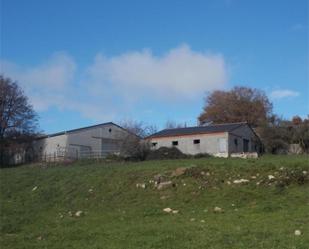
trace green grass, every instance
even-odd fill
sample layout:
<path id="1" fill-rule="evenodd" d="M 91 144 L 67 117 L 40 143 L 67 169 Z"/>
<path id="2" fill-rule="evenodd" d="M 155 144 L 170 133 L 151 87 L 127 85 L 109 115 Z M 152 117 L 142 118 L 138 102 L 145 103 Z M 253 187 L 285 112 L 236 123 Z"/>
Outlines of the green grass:
<path id="1" fill-rule="evenodd" d="M 309 185 L 307 176 L 304 182 L 299 180 L 303 170 L 308 171 L 309 162 L 307 156 L 265 156 L 258 159 L 220 159 L 216 158 L 157 161 L 151 161 L 136 163 L 79 162 L 69 166 L 52 166 L 43 168 L 38 165 L 31 165 L 15 168 L 0 170 L 1 178 L 0 191 L 1 211 L 0 230 L 1 234 L 0 248 L 105 248 L 145 249 L 156 248 L 275 248 L 309 248 Z M 165 175 L 169 180 L 170 172 L 179 167 L 194 167 L 184 175 L 170 179 L 177 185 L 161 191 L 154 188 L 153 183 L 148 183 L 157 174 Z M 239 178 L 251 179 L 247 185 L 227 184 Z M 278 179 L 289 175 L 291 183 L 287 186 L 278 184 Z M 168 214 L 161 210 L 167 207 L 179 210 L 179 214 Z M 82 210 L 85 214 L 80 217 L 74 217 L 75 211 Z M 217 206 L 223 209 L 224 213 L 214 213 L 213 209 Z M 136 187 L 136 183 L 146 183 L 146 189 Z M 277 178 L 272 183 L 268 179 L 269 173 Z M 302 231 L 302 236 L 295 236 L 294 231 L 298 229 Z M 201 171 L 209 172 L 211 176 L 201 175 Z M 258 175 L 256 180 L 249 178 Z"/>

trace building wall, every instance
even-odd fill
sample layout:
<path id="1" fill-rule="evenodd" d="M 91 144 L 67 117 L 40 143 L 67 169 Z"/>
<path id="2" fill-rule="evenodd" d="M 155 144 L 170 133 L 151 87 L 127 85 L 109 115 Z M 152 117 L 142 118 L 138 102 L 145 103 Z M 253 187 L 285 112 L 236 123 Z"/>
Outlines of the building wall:
<path id="1" fill-rule="evenodd" d="M 249 141 L 248 148 L 248 152 L 258 152 L 259 150 L 259 143 L 257 142 L 257 138 L 255 134 L 252 130 L 248 125 L 243 125 L 238 128 L 234 130 L 229 133 L 229 152 L 232 153 L 237 153 L 244 152 L 244 139 L 246 139 Z"/>
<path id="2" fill-rule="evenodd" d="M 127 132 L 117 126 L 110 124 L 112 125 L 106 125 L 69 133 L 68 138 L 68 147 L 77 151 L 78 155 L 86 154 L 90 152 L 96 155 L 114 153 L 119 152 L 121 140 L 127 135 Z"/>
<path id="3" fill-rule="evenodd" d="M 34 142 L 34 150 L 36 155 L 41 156 L 50 155 L 54 154 L 58 152 L 60 148 L 63 148 L 67 146 L 67 135 L 65 134 L 57 136 L 56 136 L 39 139 Z"/>
<path id="4" fill-rule="evenodd" d="M 174 147 L 176 147 L 185 154 L 195 155 L 201 153 L 206 153 L 218 156 L 222 156 L 224 157 L 228 156 L 228 133 L 222 132 L 223 133 L 201 134 L 192 135 L 178 136 L 171 137 L 151 138 L 150 140 L 151 144 L 156 143 L 156 146 L 152 146 L 152 149 L 157 149 L 161 147 L 172 147 L 172 141 L 178 141 L 178 145 Z M 194 140 L 200 140 L 200 144 L 194 144 Z M 226 150 L 220 150 L 220 142 L 221 144 L 221 148 Z"/>
<path id="5" fill-rule="evenodd" d="M 99 126 L 82 129 L 70 132 L 60 135 L 39 139 L 34 142 L 34 148 L 37 155 L 42 157 L 47 156 L 59 155 L 60 156 L 65 154 L 70 157 L 76 158 L 77 157 L 86 157 L 90 155 L 102 156 L 111 153 L 115 153 L 120 151 L 121 141 L 126 138 L 129 134 L 127 131 L 115 125 L 111 124 Z"/>

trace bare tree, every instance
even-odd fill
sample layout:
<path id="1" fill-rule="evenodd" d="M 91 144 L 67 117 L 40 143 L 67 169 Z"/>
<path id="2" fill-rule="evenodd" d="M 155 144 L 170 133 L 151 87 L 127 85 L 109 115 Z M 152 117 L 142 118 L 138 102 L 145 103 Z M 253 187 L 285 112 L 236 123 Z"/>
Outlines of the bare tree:
<path id="1" fill-rule="evenodd" d="M 5 147 L 9 147 L 10 146 L 27 142 L 32 135 L 35 134 L 37 127 L 37 116 L 31 105 L 30 105 L 27 97 L 17 83 L 13 81 L 9 78 L 6 78 L 2 75 L 0 75 L 0 163 L 4 164 L 3 163 L 4 151 Z"/>
<path id="2" fill-rule="evenodd" d="M 145 159 L 148 154 L 150 150 L 150 146 L 148 142 L 144 139 L 157 131 L 157 128 L 153 125 L 148 125 L 142 122 L 141 122 L 129 120 L 121 122 L 121 126 L 126 129 L 127 129 L 130 133 L 125 136 L 122 140 L 123 141 L 121 147 L 121 154 L 126 157 L 131 159 L 138 160 L 145 160 Z"/>

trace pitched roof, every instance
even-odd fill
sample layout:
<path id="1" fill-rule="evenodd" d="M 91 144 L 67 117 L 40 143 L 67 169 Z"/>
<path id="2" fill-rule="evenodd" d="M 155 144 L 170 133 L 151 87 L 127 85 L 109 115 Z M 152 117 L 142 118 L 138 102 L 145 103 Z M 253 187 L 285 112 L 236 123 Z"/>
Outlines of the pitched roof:
<path id="1" fill-rule="evenodd" d="M 172 136 L 188 135 L 201 134 L 209 133 L 226 132 L 230 132 L 235 129 L 243 125 L 247 125 L 247 123 L 246 122 L 243 122 L 239 123 L 232 123 L 220 124 L 204 126 L 188 127 L 183 128 L 165 129 L 153 134 L 147 138 L 167 137 Z"/>
<path id="2" fill-rule="evenodd" d="M 47 135 L 44 135 L 37 138 L 38 139 L 46 138 L 51 137 L 62 135 L 70 133 L 77 132 L 83 130 L 94 128 L 107 125 L 113 125 L 118 127 L 126 131 L 131 133 L 136 136 L 138 135 L 134 134 L 126 129 L 112 122 L 105 122 L 107 123 L 103 123 L 95 125 L 80 128 L 64 131 Z"/>

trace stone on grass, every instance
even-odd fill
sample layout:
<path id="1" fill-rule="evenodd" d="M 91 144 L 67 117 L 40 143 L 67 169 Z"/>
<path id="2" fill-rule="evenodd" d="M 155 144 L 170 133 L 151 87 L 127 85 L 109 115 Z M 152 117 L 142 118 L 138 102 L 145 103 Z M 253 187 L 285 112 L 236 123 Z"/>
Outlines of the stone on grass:
<path id="1" fill-rule="evenodd" d="M 173 215 L 174 214 L 178 214 L 179 212 L 179 210 L 172 210 Z"/>
<path id="2" fill-rule="evenodd" d="M 195 218 L 191 218 L 190 220 L 191 222 L 195 221 Z"/>
<path id="3" fill-rule="evenodd" d="M 83 215 L 83 211 L 80 211 L 80 210 L 76 212 L 75 215 L 77 217 L 79 217 Z"/>
<path id="4" fill-rule="evenodd" d="M 173 182 L 171 181 L 167 181 L 165 182 L 161 182 L 157 185 L 157 189 L 159 190 L 163 190 L 168 188 L 172 186 L 173 186 Z"/>
<path id="5" fill-rule="evenodd" d="M 137 183 L 136 186 L 136 188 L 140 188 L 145 189 L 146 188 L 146 184 L 144 183 Z"/>
<path id="6" fill-rule="evenodd" d="M 223 209 L 219 207 L 215 207 L 214 210 L 215 213 L 222 213 L 223 211 Z"/>
<path id="7" fill-rule="evenodd" d="M 168 207 L 169 208 L 164 208 L 163 211 L 167 213 L 169 213 L 173 211 L 172 209 Z"/>
<path id="8" fill-rule="evenodd" d="M 157 185 L 158 184 L 162 181 L 163 178 L 161 174 L 158 174 L 154 176 L 154 181 Z"/>
<path id="9" fill-rule="evenodd" d="M 301 235 L 301 231 L 299 230 L 295 230 L 294 234 L 297 236 L 300 236 Z"/>
<path id="10" fill-rule="evenodd" d="M 36 189 L 39 187 L 36 186 L 34 187 L 33 187 L 32 191 L 38 190 Z"/>
<path id="11" fill-rule="evenodd" d="M 172 172 L 171 176 L 173 177 L 177 177 L 185 174 L 186 170 L 186 168 L 182 167 L 176 169 Z"/>
<path id="12" fill-rule="evenodd" d="M 248 183 L 250 181 L 246 179 L 236 179 L 238 180 L 234 180 L 233 183 L 238 184 L 244 183 Z"/>
<path id="13" fill-rule="evenodd" d="M 200 220 L 201 223 L 205 223 L 205 220 Z"/>
<path id="14" fill-rule="evenodd" d="M 272 175 L 268 175 L 268 179 L 271 180 L 276 178 Z"/>

